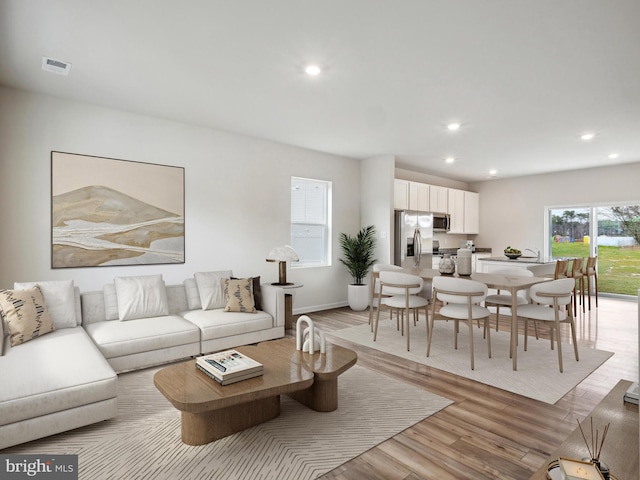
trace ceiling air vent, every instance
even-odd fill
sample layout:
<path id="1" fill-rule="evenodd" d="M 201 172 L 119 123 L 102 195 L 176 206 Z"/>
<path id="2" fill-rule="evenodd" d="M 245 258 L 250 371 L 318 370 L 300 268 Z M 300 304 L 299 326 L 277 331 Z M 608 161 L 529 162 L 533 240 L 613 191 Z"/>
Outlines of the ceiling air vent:
<path id="1" fill-rule="evenodd" d="M 43 56 L 42 59 L 42 69 L 49 72 L 67 76 L 71 68 L 72 64 L 70 63 Z"/>

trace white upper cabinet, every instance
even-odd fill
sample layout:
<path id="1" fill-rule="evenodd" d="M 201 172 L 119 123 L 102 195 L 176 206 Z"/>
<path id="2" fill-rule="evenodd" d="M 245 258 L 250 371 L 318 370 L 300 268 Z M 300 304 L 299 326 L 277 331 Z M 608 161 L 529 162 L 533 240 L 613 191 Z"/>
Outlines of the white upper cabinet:
<path id="1" fill-rule="evenodd" d="M 429 191 L 430 207 L 429 211 L 437 213 L 448 213 L 448 188 L 434 185 L 430 185 Z"/>
<path id="2" fill-rule="evenodd" d="M 479 193 L 464 191 L 464 233 L 469 234 L 479 234 Z"/>
<path id="3" fill-rule="evenodd" d="M 449 208 L 448 212 L 451 219 L 451 227 L 449 233 L 464 234 L 479 234 L 479 194 L 472 192 L 454 189 L 449 189 L 448 194 Z"/>
<path id="4" fill-rule="evenodd" d="M 429 196 L 430 186 L 427 184 L 418 183 L 414 182 L 409 182 L 409 209 L 427 212 L 430 211 L 430 207 Z"/>
<path id="5" fill-rule="evenodd" d="M 394 209 L 399 210 L 409 210 L 409 181 L 403 180 L 395 179 L 394 184 Z"/>
<path id="6" fill-rule="evenodd" d="M 395 179 L 394 188 L 394 209 L 399 210 L 411 210 L 430 211 L 429 204 L 429 185 L 420 183 L 397 179 Z"/>
<path id="7" fill-rule="evenodd" d="M 450 216 L 450 229 L 449 233 L 464 233 L 464 191 L 450 188 L 448 190 L 448 208 L 447 212 Z"/>
<path id="8" fill-rule="evenodd" d="M 448 213 L 451 218 L 451 227 L 449 233 L 462 234 L 479 234 L 479 194 L 472 192 L 405 180 L 395 179 L 394 188 L 394 210 L 414 210 L 438 213 Z"/>

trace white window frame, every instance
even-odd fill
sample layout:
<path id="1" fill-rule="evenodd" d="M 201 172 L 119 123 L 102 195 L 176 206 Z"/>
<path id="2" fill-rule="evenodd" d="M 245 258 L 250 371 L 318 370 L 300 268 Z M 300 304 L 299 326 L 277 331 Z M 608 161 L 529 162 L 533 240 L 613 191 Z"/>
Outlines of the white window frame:
<path id="1" fill-rule="evenodd" d="M 331 266 L 332 251 L 331 247 L 332 211 L 332 182 L 330 181 L 291 176 L 291 226 L 290 230 L 291 242 L 292 247 L 297 250 L 301 261 L 291 263 L 291 268 L 307 268 Z M 323 258 L 318 261 L 309 260 L 304 258 L 305 248 L 296 249 L 296 243 L 300 242 L 294 238 L 293 232 L 296 227 L 300 228 L 302 226 L 317 227 L 321 227 L 322 231 Z M 314 218 L 307 219 L 307 206 L 298 204 L 299 196 L 294 195 L 295 191 L 301 183 L 309 187 L 318 188 L 322 189 L 324 193 L 323 204 L 318 212 L 317 204 L 310 213 Z M 305 211 L 302 216 L 306 218 L 301 218 L 301 209 Z"/>

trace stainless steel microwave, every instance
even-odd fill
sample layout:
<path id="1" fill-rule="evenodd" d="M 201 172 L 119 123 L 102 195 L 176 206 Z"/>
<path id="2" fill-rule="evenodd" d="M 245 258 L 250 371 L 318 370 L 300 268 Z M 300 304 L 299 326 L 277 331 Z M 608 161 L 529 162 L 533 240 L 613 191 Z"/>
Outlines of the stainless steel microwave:
<path id="1" fill-rule="evenodd" d="M 447 214 L 433 213 L 433 230 L 439 232 L 446 232 L 450 230 L 450 216 Z"/>

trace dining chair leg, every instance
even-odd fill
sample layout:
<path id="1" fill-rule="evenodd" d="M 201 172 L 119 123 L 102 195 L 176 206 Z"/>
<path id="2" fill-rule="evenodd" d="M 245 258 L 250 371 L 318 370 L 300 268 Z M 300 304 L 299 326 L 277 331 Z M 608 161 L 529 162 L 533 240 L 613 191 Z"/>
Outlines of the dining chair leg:
<path id="1" fill-rule="evenodd" d="M 528 320 L 525 316 L 524 323 L 524 351 L 527 351 L 528 341 Z"/>
<path id="2" fill-rule="evenodd" d="M 471 369 L 474 370 L 474 353 L 473 332 L 473 323 L 471 319 L 467 322 L 469 325 L 469 341 L 470 351 Z"/>
<path id="3" fill-rule="evenodd" d="M 378 308 L 376 312 L 376 315 L 373 329 L 374 337 L 373 335 L 373 339 L 374 343 L 376 341 L 378 328 L 380 312 L 380 308 Z"/>
<path id="4" fill-rule="evenodd" d="M 491 343 L 490 332 L 491 328 L 490 327 L 489 316 L 485 317 L 485 322 L 484 327 L 486 332 L 486 336 L 488 348 L 488 358 L 491 358 Z"/>
<path id="5" fill-rule="evenodd" d="M 458 320 L 454 320 L 454 349 L 458 350 L 458 336 L 459 326 L 459 322 Z"/>
<path id="6" fill-rule="evenodd" d="M 497 333 L 498 330 L 499 324 L 499 315 L 500 307 L 498 306 L 496 306 L 496 325 L 495 329 Z"/>
<path id="7" fill-rule="evenodd" d="M 409 308 L 407 304 L 405 315 L 406 319 L 406 331 L 407 347 L 407 351 L 410 351 L 410 319 Z M 408 301 L 408 295 L 407 297 L 407 303 Z"/>
<path id="8" fill-rule="evenodd" d="M 574 321 L 570 321 L 570 327 L 571 331 L 574 350 L 576 361 L 579 361 L 578 347 L 576 335 L 575 325 Z"/>
<path id="9" fill-rule="evenodd" d="M 556 340 L 558 353 L 559 367 L 561 373 L 563 373 L 563 369 L 562 350 L 560 338 L 560 324 L 558 320 L 556 320 L 555 324 L 555 328 L 552 327 L 552 331 L 554 328 L 556 331 Z"/>

